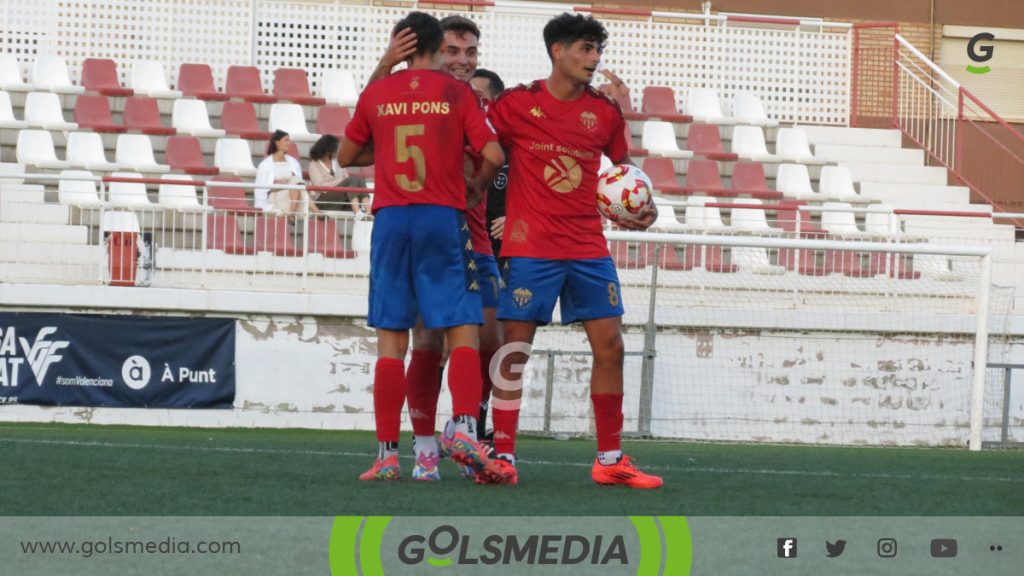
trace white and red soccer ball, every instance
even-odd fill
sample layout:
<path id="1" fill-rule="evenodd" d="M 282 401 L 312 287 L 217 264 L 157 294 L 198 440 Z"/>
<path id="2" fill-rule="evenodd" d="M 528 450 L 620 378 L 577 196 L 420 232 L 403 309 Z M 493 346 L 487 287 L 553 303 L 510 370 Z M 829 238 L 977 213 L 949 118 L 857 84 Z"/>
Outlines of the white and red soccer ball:
<path id="1" fill-rule="evenodd" d="M 597 209 L 604 217 L 613 222 L 638 218 L 640 211 L 652 203 L 652 184 L 648 176 L 640 169 L 631 165 L 614 165 L 601 173 L 598 178 L 597 197 Z"/>

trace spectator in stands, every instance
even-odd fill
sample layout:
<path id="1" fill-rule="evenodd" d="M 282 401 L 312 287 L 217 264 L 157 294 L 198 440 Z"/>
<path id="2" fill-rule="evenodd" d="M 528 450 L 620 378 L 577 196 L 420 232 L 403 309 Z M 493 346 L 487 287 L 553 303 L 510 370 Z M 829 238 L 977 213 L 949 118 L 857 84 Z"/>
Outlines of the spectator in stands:
<path id="1" fill-rule="evenodd" d="M 334 163 L 340 146 L 340 141 L 336 136 L 328 134 L 321 137 L 310 149 L 309 175 L 312 186 L 367 188 L 365 178 L 349 175 L 347 171 Z M 369 194 L 350 194 L 342 192 L 331 192 L 321 193 L 311 192 L 310 196 L 311 200 L 311 209 L 318 201 L 328 209 L 336 209 L 344 204 L 348 203 L 358 219 L 370 214 L 371 205 Z"/>
<path id="2" fill-rule="evenodd" d="M 255 207 L 264 211 L 273 211 L 291 215 L 300 212 L 301 204 L 308 201 L 308 195 L 304 190 L 290 189 L 272 189 L 275 184 L 293 185 L 302 183 L 302 169 L 297 159 L 287 154 L 292 142 L 287 132 L 276 129 L 268 143 L 267 155 L 257 168 L 255 196 Z M 319 212 L 314 205 L 310 205 L 310 211 Z"/>

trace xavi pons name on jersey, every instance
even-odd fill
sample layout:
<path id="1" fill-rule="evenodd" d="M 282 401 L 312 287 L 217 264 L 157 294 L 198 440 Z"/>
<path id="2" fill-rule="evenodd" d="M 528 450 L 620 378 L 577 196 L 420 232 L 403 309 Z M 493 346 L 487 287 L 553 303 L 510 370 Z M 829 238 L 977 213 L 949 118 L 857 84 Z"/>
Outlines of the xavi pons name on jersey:
<path id="1" fill-rule="evenodd" d="M 31 371 L 37 385 L 41 386 L 49 369 L 63 359 L 61 352 L 70 346 L 70 341 L 51 338 L 57 331 L 57 327 L 49 326 L 41 328 L 34 336 L 19 335 L 15 327 L 0 327 L 0 387 L 17 387 L 22 369 L 26 364 Z"/>

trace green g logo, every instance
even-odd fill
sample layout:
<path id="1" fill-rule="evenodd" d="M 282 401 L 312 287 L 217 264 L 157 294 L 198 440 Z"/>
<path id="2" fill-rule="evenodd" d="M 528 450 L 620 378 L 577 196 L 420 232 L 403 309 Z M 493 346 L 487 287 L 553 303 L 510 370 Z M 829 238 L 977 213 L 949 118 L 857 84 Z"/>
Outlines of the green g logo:
<path id="1" fill-rule="evenodd" d="M 967 56 L 974 62 L 982 64 L 992 59 L 994 51 L 994 47 L 990 45 L 983 45 L 979 47 L 979 41 L 992 42 L 996 37 L 992 34 L 987 32 L 983 32 L 976 35 L 970 39 L 967 45 Z M 966 68 L 968 72 L 975 74 L 984 74 L 990 72 L 991 68 L 987 65 L 977 67 L 969 64 Z"/>

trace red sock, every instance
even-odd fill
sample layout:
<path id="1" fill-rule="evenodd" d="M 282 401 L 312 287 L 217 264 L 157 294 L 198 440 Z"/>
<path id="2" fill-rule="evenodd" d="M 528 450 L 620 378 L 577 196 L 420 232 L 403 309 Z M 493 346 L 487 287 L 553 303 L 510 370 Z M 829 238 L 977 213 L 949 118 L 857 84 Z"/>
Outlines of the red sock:
<path id="1" fill-rule="evenodd" d="M 504 409 L 500 407 L 503 401 L 495 400 L 492 406 L 492 418 L 494 432 L 493 441 L 496 454 L 514 454 L 518 421 L 520 411 L 518 408 L 512 409 Z"/>
<path id="2" fill-rule="evenodd" d="M 491 398 L 491 394 L 493 386 L 493 380 L 491 376 L 490 364 L 496 351 L 480 351 L 480 365 L 482 380 L 482 386 L 481 403 L 489 402 Z"/>
<path id="3" fill-rule="evenodd" d="M 435 431 L 436 412 L 441 385 L 440 376 L 440 364 L 442 356 L 439 352 L 413 349 L 412 358 L 406 374 L 406 389 L 410 417 L 415 435 L 422 436 L 432 435 Z"/>
<path id="4" fill-rule="evenodd" d="M 389 358 L 381 358 L 376 361 L 374 380 L 373 396 L 377 437 L 379 442 L 399 442 L 402 408 L 405 401 L 405 369 L 403 360 Z"/>
<path id="5" fill-rule="evenodd" d="M 468 415 L 476 419 L 479 413 L 479 406 L 482 385 L 480 370 L 480 360 L 479 353 L 474 349 L 467 347 L 460 347 L 452 350 L 449 361 L 448 382 L 453 404 L 453 417 Z"/>
<path id="6" fill-rule="evenodd" d="M 621 449 L 621 436 L 623 425 L 623 414 L 622 410 L 623 394 L 592 394 L 591 397 L 594 409 L 596 425 L 598 451 L 603 452 Z"/>

